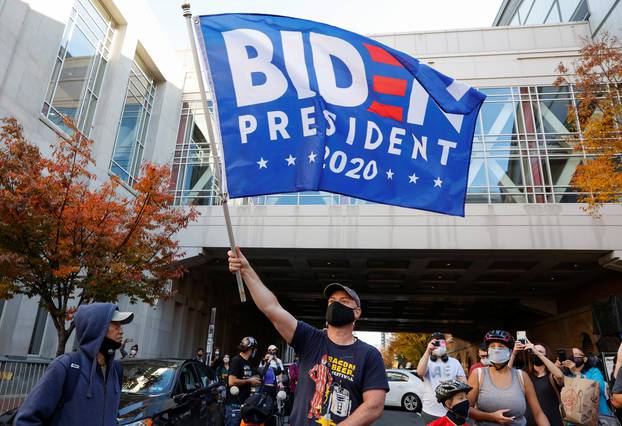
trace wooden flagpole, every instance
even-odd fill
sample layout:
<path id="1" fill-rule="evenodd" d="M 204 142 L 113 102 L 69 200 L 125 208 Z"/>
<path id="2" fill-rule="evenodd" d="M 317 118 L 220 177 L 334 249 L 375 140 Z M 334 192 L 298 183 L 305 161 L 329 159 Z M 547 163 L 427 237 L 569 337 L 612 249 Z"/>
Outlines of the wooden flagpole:
<path id="1" fill-rule="evenodd" d="M 208 108 L 207 97 L 202 74 L 192 23 L 192 14 L 190 8 L 190 2 L 188 1 L 182 4 L 183 15 L 185 19 L 193 57 L 194 67 L 197 78 L 204 114 L 208 132 L 208 138 L 213 157 L 214 162 L 213 166 L 214 174 L 218 181 L 219 194 L 226 224 L 229 241 L 232 253 L 236 256 L 237 252 L 228 205 L 228 195 L 224 192 L 222 187 L 223 181 L 223 174 L 215 140 L 215 135 L 211 115 Z M 243 282 L 240 272 L 236 272 L 236 278 L 241 302 L 246 302 L 246 297 Z M 213 99 L 214 104 L 216 99 Z"/>

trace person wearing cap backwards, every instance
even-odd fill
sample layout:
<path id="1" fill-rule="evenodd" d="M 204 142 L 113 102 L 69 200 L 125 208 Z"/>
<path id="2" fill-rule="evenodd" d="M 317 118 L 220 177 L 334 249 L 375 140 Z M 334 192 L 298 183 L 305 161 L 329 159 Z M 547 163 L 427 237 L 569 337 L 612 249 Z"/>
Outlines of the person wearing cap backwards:
<path id="1" fill-rule="evenodd" d="M 430 423 L 446 415 L 447 411 L 446 407 L 437 401 L 435 389 L 441 382 L 451 380 L 458 380 L 466 383 L 466 376 L 463 367 L 457 359 L 448 356 L 445 335 L 439 332 L 436 332 L 431 335 L 431 339 L 417 366 L 417 374 L 423 379 L 424 385 L 421 416 L 425 424 Z"/>
<path id="2" fill-rule="evenodd" d="M 231 272 L 240 271 L 256 305 L 265 314 L 288 344 L 294 348 L 300 359 L 300 374 L 290 421 L 290 425 L 369 425 L 382 415 L 386 393 L 389 388 L 382 357 L 377 349 L 357 339 L 353 334 L 355 323 L 362 315 L 360 299 L 354 290 L 339 283 L 333 283 L 325 288 L 324 295 L 328 301 L 326 315 L 327 329 L 323 331 L 297 320 L 281 306 L 274 294 L 265 286 L 238 247 L 236 257 L 229 252 L 229 268 Z"/>
<path id="3" fill-rule="evenodd" d="M 108 426 L 117 425 L 117 415 L 121 393 L 122 381 L 122 370 L 120 362 L 114 359 L 114 352 L 121 347 L 123 339 L 122 325 L 130 323 L 134 317 L 132 312 L 119 312 L 118 307 L 110 303 L 94 303 L 80 306 L 74 316 L 73 322 L 76 330 L 76 338 L 80 346 L 78 352 L 61 355 L 53 361 L 21 406 L 14 421 L 14 426 L 43 425 L 81 426 L 88 425 Z"/>

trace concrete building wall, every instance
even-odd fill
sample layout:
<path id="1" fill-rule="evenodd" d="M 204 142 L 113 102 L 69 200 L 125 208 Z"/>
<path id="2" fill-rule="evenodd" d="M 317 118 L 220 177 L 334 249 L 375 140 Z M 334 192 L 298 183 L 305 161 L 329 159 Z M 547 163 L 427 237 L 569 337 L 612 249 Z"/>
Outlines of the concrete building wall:
<path id="1" fill-rule="evenodd" d="M 604 208 L 599 219 L 591 218 L 578 204 L 492 204 L 488 205 L 467 205 L 465 218 L 453 217 L 383 205 L 329 206 L 232 206 L 231 214 L 237 242 L 243 247 L 340 248 L 417 249 L 487 249 L 512 250 L 549 249 L 584 250 L 591 249 L 618 250 L 622 248 L 622 206 L 611 205 Z M 227 248 L 228 242 L 222 210 L 219 206 L 199 208 L 201 217 L 180 234 L 180 239 L 191 251 L 206 246 Z"/>
<path id="2" fill-rule="evenodd" d="M 160 163 L 170 163 L 178 127 L 184 76 L 184 71 L 175 52 L 159 27 L 159 23 L 150 10 L 146 0 L 104 0 L 100 3 L 112 17 L 115 28 L 109 61 L 106 69 L 90 135 L 94 142 L 93 155 L 96 162 L 95 172 L 100 181 L 108 178 L 111 158 L 124 104 L 130 70 L 134 56 L 138 55 L 156 81 L 156 91 L 143 159 Z M 41 113 L 56 57 L 75 0 L 0 0 L 0 117 L 15 116 L 23 126 L 26 137 L 47 154 L 59 137 L 56 129 Z M 186 310 L 199 311 L 192 304 L 193 297 L 181 290 L 178 299 L 158 303 L 155 308 L 143 304 L 131 305 L 124 299 L 119 302 L 121 307 L 136 311 L 136 321 L 127 330 L 126 335 L 135 339 L 148 356 L 179 356 L 175 341 L 181 331 L 173 329 L 178 316 Z M 0 354 L 28 354 L 38 306 L 38 299 L 18 296 L 4 304 L 0 317 Z M 50 357 L 56 350 L 56 331 L 48 317 L 42 339 L 39 354 Z M 74 343 L 72 338 L 66 347 L 70 349 Z M 201 320 L 195 312 L 194 320 Z M 131 196 L 128 190 L 124 195 Z"/>

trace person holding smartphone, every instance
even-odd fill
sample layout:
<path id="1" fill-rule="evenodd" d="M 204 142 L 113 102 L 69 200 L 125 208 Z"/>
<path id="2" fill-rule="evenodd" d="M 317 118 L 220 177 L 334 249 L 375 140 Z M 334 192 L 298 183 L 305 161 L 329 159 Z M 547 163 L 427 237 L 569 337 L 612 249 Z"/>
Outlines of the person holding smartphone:
<path id="1" fill-rule="evenodd" d="M 432 423 L 447 414 L 447 408 L 437 400 L 435 390 L 441 382 L 452 380 L 458 380 L 466 383 L 466 376 L 463 367 L 457 359 L 448 356 L 445 335 L 439 332 L 432 334 L 431 339 L 417 366 L 417 374 L 423 378 L 424 386 L 421 417 L 425 424 Z"/>
<path id="2" fill-rule="evenodd" d="M 478 369 L 469 377 L 469 385 L 473 388 L 468 395 L 471 408 L 468 416 L 477 421 L 480 426 L 506 425 L 519 426 L 527 425 L 525 413 L 528 404 L 537 426 L 550 426 L 548 419 L 542 410 L 538 401 L 532 381 L 527 374 L 522 371 L 509 367 L 510 356 L 515 343 L 514 337 L 505 330 L 493 330 L 485 334 L 484 340 L 487 346 L 491 366 Z"/>
<path id="3" fill-rule="evenodd" d="M 538 401 L 551 426 L 564 426 L 559 409 L 560 401 L 559 393 L 564 384 L 564 375 L 561 369 L 554 364 L 548 357 L 551 352 L 542 344 L 533 344 L 524 336 L 523 342 L 518 339 L 514 347 L 513 355 L 519 353 L 528 354 L 526 361 L 526 372 L 533 383 Z M 535 424 L 535 420 L 531 411 L 528 406 L 525 415 L 528 424 Z M 508 364 L 511 368 L 512 363 Z"/>

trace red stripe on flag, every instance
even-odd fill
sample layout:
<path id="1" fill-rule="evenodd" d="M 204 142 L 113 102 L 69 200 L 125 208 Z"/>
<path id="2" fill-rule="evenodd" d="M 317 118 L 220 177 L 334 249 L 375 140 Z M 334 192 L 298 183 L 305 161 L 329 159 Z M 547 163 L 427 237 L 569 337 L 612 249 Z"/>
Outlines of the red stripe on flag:
<path id="1" fill-rule="evenodd" d="M 392 55 L 385 50 L 377 46 L 371 45 L 363 42 L 364 47 L 366 47 L 370 54 L 373 61 L 387 64 L 391 65 L 402 66 L 402 64 L 395 59 Z"/>
<path id="2" fill-rule="evenodd" d="M 373 83 L 373 90 L 376 92 L 389 95 L 405 96 L 407 85 L 407 81 L 402 79 L 380 76 L 374 76 Z"/>
<path id="3" fill-rule="evenodd" d="M 387 117 L 399 121 L 403 121 L 403 108 L 401 107 L 384 104 L 379 103 L 373 100 L 371 105 L 368 109 L 369 112 L 372 112 L 383 117 Z"/>

